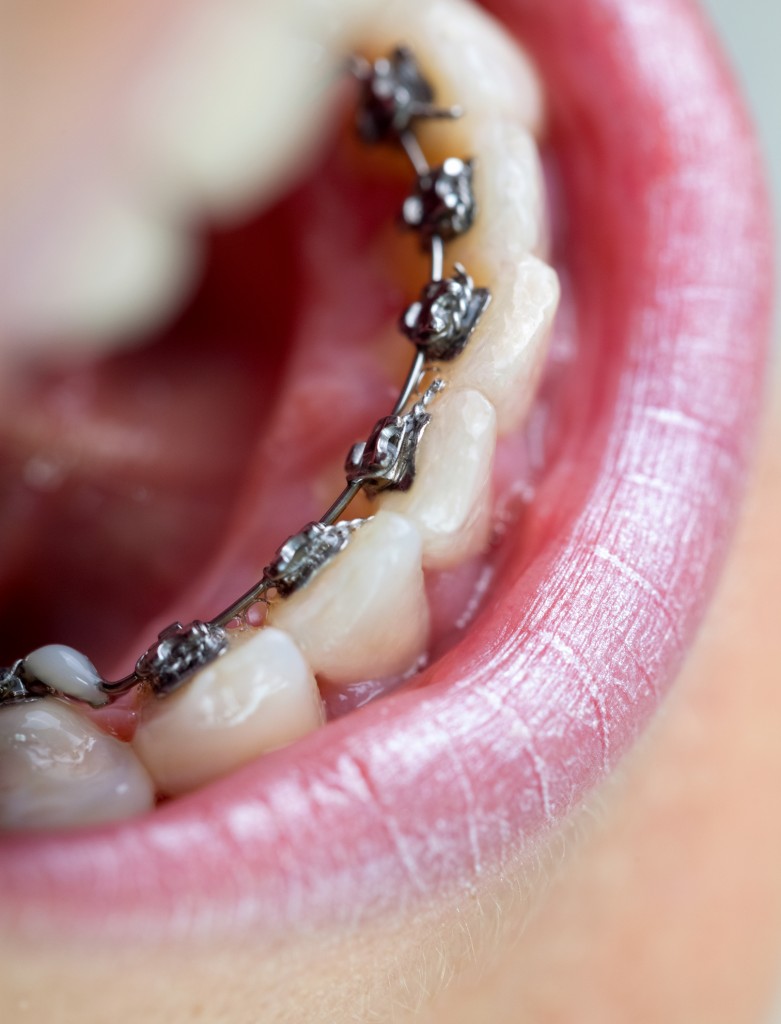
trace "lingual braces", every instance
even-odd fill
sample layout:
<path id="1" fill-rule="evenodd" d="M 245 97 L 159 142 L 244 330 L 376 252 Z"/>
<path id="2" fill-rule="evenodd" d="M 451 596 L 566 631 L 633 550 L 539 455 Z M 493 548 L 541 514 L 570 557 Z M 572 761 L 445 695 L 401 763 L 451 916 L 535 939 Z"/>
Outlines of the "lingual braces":
<path id="1" fill-rule="evenodd" d="M 86 657 L 72 648 L 57 644 L 44 646 L 0 672 L 0 706 L 38 699 L 53 694 L 101 707 L 141 683 L 158 697 L 165 697 L 228 649 L 230 627 L 246 624 L 249 611 L 260 602 L 286 598 L 300 589 L 348 545 L 353 534 L 370 519 L 339 519 L 362 490 L 371 498 L 386 490 L 408 490 L 414 482 L 417 448 L 432 414 L 428 409 L 446 383 L 437 376 L 421 396 L 419 389 L 427 375 L 462 352 L 491 298 L 487 288 L 477 288 L 462 264 L 455 264 L 453 276 L 444 277 L 444 243 L 469 231 L 478 212 L 473 190 L 474 162 L 449 156 L 440 166 L 430 167 L 414 129 L 417 122 L 428 119 L 454 119 L 463 115 L 460 107 L 437 107 L 433 88 L 409 48 L 398 45 L 390 55 L 371 62 L 361 57 L 351 58 L 349 70 L 359 82 L 360 92 L 355 121 L 359 136 L 366 144 L 391 144 L 405 152 L 416 176 L 413 190 L 402 206 L 402 221 L 417 233 L 430 258 L 430 280 L 400 318 L 400 331 L 415 345 L 415 354 L 393 410 L 377 422 L 365 441 L 352 446 L 345 463 L 346 486 L 318 522 L 311 522 L 283 543 L 254 586 L 211 620 L 170 624 L 140 657 L 132 673 L 117 681 L 104 680 Z"/>

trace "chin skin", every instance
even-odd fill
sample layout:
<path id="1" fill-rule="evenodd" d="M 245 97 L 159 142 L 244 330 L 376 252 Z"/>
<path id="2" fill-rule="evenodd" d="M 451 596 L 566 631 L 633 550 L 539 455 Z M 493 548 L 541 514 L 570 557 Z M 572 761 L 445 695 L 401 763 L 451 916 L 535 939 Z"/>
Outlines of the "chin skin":
<path id="1" fill-rule="evenodd" d="M 777 685 L 781 646 L 776 610 L 781 606 L 778 524 L 781 514 L 781 461 L 775 449 L 781 418 L 778 412 L 767 421 L 742 520 L 719 590 L 668 700 L 643 738 L 586 806 L 515 863 L 439 895 L 409 914 L 363 922 L 351 931 L 317 927 L 271 948 L 259 930 L 232 945 L 224 939 L 100 948 L 56 934 L 49 943 L 21 943 L 14 935 L 0 937 L 0 1020 L 49 1024 L 103 1024 L 107 1021 L 160 1024 L 264 1022 L 418 1021 L 433 1024 L 568 1022 L 583 1024 L 761 1022 L 772 998 L 781 962 L 781 836 L 777 781 L 781 776 L 781 690 Z M 86 67 L 101 47 L 88 46 L 99 34 L 100 3 L 81 4 L 93 32 L 80 37 L 86 55 L 71 68 Z M 155 4 L 124 4 L 128 24 L 140 24 Z M 57 29 L 30 16 L 30 41 Z M 112 14 L 111 25 L 117 33 L 123 22 Z"/>
<path id="2" fill-rule="evenodd" d="M 781 692 L 777 684 L 781 650 L 776 611 L 781 605 L 777 524 L 781 515 L 781 462 L 776 445 L 781 419 L 777 411 L 767 422 L 743 517 L 719 591 L 671 696 L 644 739 L 586 807 L 528 860 L 410 915 L 354 930 L 292 935 L 284 947 L 271 951 L 261 942 L 181 944 L 105 950 L 59 942 L 22 948 L 7 937 L 0 950 L 0 1012 L 3 1020 L 63 1024 L 145 1021 L 149 1024 L 264 1022 L 416 1021 L 437 1024 L 549 1022 L 690 1022 L 762 1024 L 775 992 L 781 961 L 781 834 L 777 781 L 781 775 Z"/>

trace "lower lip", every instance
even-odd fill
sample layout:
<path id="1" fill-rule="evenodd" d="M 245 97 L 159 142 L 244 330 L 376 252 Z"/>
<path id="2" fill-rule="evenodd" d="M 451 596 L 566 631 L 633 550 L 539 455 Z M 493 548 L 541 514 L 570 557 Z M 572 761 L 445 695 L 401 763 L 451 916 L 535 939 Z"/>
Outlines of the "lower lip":
<path id="1" fill-rule="evenodd" d="M 197 794 L 114 829 L 7 841 L 0 850 L 4 921 L 10 929 L 42 935 L 65 927 L 89 934 L 179 936 L 207 922 L 211 935 L 252 926 L 271 938 L 299 925 L 351 924 L 404 907 L 496 868 L 562 819 L 614 765 L 654 710 L 690 643 L 719 568 L 734 516 L 757 412 L 770 309 L 769 215 L 753 135 L 732 83 L 696 10 L 680 0 L 488 0 L 488 6 L 530 48 L 550 88 L 552 151 L 566 213 L 562 260 L 574 301 L 578 339 L 589 389 L 582 423 L 571 424 L 569 442 L 507 550 L 506 563 L 486 608 L 461 643 L 426 673 L 414 689 L 369 707 Z"/>

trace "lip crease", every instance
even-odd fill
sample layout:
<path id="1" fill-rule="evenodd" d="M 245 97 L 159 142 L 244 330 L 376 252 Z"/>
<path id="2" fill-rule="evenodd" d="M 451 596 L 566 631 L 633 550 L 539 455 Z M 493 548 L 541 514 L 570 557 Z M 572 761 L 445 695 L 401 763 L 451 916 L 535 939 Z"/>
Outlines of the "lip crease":
<path id="1" fill-rule="evenodd" d="M 5 840 L 0 848 L 4 892 L 0 921 L 18 934 L 75 933 L 120 937 L 234 933 L 254 927 L 273 940 L 297 926 L 352 924 L 401 909 L 497 868 L 561 820 L 609 772 L 633 741 L 669 686 L 695 633 L 722 561 L 736 512 L 757 418 L 771 302 L 769 214 L 755 136 L 702 14 L 681 0 L 490 0 L 485 4 L 532 52 L 548 88 L 551 119 L 548 147 L 563 211 L 557 247 L 577 335 L 579 395 L 574 401 L 565 445 L 514 535 L 489 600 L 461 642 L 423 674 L 414 688 L 378 702 L 194 795 L 161 807 L 154 815 L 101 830 Z"/>

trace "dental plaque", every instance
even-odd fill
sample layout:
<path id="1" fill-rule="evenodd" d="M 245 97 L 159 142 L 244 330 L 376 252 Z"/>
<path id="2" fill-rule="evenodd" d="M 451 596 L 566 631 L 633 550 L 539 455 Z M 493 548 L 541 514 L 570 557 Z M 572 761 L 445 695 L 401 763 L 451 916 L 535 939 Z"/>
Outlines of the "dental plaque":
<path id="1" fill-rule="evenodd" d="M 122 680 L 105 680 L 85 655 L 59 643 L 41 647 L 0 672 L 0 829 L 45 828 L 100 823 L 150 810 L 158 799 L 183 794 L 325 724 L 322 689 L 408 675 L 426 656 L 431 626 L 424 571 L 454 568 L 485 549 L 490 533 L 491 472 L 497 433 L 515 427 L 518 383 L 528 371 L 528 351 L 542 351 L 559 295 L 555 273 L 529 250 L 517 263 L 525 306 L 498 312 L 515 339 L 488 337 L 472 372 L 468 359 L 492 297 L 486 287 L 476 287 L 463 254 L 446 277 L 445 246 L 469 232 L 480 215 L 473 186 L 482 166 L 453 155 L 430 167 L 418 135 L 423 122 L 461 118 L 460 107 L 437 105 L 434 89 L 410 49 L 399 46 L 385 59 L 352 58 L 349 69 L 359 85 L 356 130 L 364 144 L 396 147 L 410 162 L 415 178 L 401 211 L 402 224 L 416 234 L 429 260 L 430 278 L 399 319 L 399 331 L 413 345 L 412 361 L 395 403 L 346 454 L 344 487 L 321 518 L 289 536 L 270 561 L 257 583 L 211 620 L 168 625 Z M 140 706 L 137 729 L 128 743 L 101 728 L 101 709 L 119 700 Z M 350 506 L 361 494 L 375 505 L 369 517 L 344 518 Z"/>

